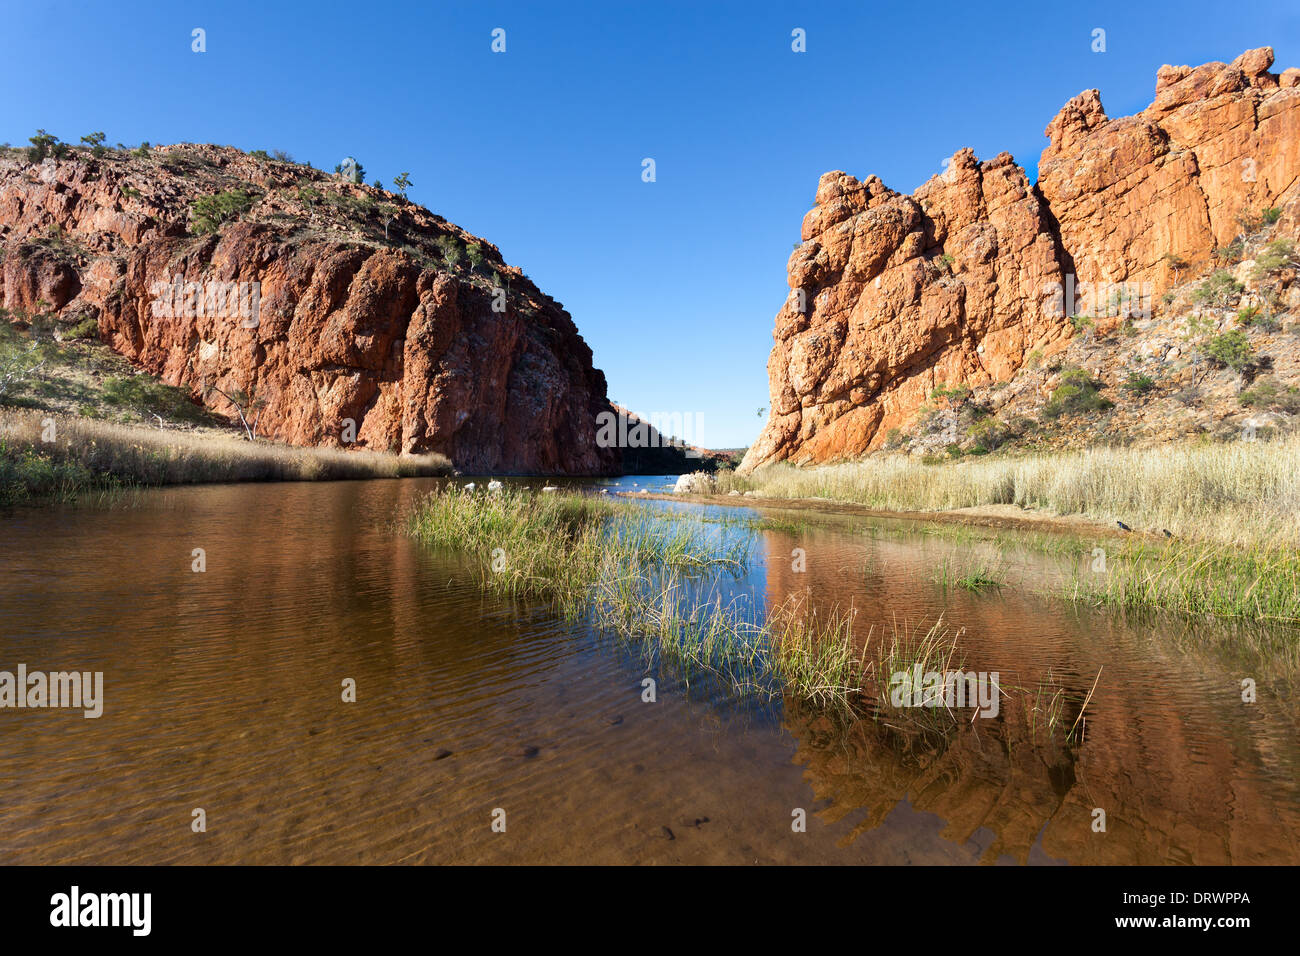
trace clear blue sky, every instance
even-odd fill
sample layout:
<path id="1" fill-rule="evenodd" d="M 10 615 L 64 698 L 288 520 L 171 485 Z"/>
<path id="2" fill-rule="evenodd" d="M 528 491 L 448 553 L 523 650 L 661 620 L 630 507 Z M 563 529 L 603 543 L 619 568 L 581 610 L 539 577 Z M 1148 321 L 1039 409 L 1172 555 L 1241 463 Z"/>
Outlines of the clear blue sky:
<path id="1" fill-rule="evenodd" d="M 328 170 L 349 153 L 387 185 L 398 171 L 410 171 L 413 199 L 491 241 L 570 311 L 609 380 L 611 398 L 642 412 L 698 413 L 704 428 L 693 439 L 715 447 L 748 445 L 762 425 L 756 410 L 768 404 L 766 367 L 774 316 L 786 295 L 785 264 L 822 171 L 839 168 L 909 192 L 941 169 L 942 159 L 968 145 L 983 159 L 1007 149 L 1033 173 L 1046 126 L 1065 100 L 1096 86 L 1110 116 L 1125 115 L 1149 103 L 1159 65 L 1228 60 L 1249 47 L 1273 45 L 1278 69 L 1300 64 L 1300 2 L 1173 3 L 765 2 L 508 2 L 308 3 L 52 2 L 4 0 L 0 54 L 8 79 L 0 117 L 0 140 L 22 145 L 38 126 L 74 142 L 87 131 L 105 130 L 110 143 L 206 142 L 285 151 Z M 191 53 L 191 29 L 206 29 L 207 53 Z M 491 30 L 506 29 L 506 54 L 491 53 Z M 791 52 L 791 30 L 806 30 L 807 53 Z M 1093 28 L 1106 29 L 1106 53 L 1091 52 Z M 657 182 L 640 180 L 644 157 L 656 160 Z"/>

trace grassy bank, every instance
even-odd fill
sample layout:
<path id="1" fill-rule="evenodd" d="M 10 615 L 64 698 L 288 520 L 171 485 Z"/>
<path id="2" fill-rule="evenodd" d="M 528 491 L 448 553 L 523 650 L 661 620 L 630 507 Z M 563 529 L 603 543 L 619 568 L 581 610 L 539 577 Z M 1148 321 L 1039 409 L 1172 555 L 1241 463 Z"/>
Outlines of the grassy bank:
<path id="1" fill-rule="evenodd" d="M 767 466 L 745 477 L 726 472 L 719 477 L 719 492 L 752 490 L 765 497 L 826 498 L 897 511 L 958 509 L 1011 504 L 1060 516 L 1083 516 L 1112 525 L 1119 520 L 1137 530 L 1161 534 L 1165 528 L 1181 538 L 1240 545 L 1300 548 L 1300 436 L 1274 440 L 1149 448 L 1105 448 L 1001 458 L 985 458 L 930 465 L 902 456 L 884 456 L 861 462 L 812 467 Z"/>
<path id="2" fill-rule="evenodd" d="M 450 463 L 440 456 L 398 456 L 371 452 L 300 448 L 263 441 L 251 442 L 232 436 L 164 430 L 88 419 L 67 418 L 36 410 L 0 408 L 0 503 L 36 497 L 68 498 L 95 489 L 211 482 L 323 480 L 443 475 L 450 471 Z M 52 436 L 45 422 L 53 422 Z"/>
<path id="3" fill-rule="evenodd" d="M 1075 573 L 1063 590 L 1068 599 L 1118 610 L 1156 609 L 1184 614 L 1292 623 L 1300 619 L 1300 440 L 1294 436 L 1274 441 L 1195 445 L 1155 449 L 1106 449 L 929 465 L 899 456 L 854 463 L 814 467 L 768 466 L 746 476 L 722 473 L 717 491 L 750 490 L 768 498 L 825 499 L 902 513 L 1015 505 L 1040 516 L 1088 518 L 1114 530 L 1120 520 L 1133 531 L 1099 537 L 1086 526 L 1057 526 L 1055 534 L 1001 533 L 996 540 L 1003 547 L 1018 545 L 1055 553 L 1084 555 L 1101 546 L 1105 559 Z M 997 575 L 967 579 L 940 569 L 954 584 L 996 586 Z M 971 529 L 951 528 L 951 536 L 971 535 Z"/>

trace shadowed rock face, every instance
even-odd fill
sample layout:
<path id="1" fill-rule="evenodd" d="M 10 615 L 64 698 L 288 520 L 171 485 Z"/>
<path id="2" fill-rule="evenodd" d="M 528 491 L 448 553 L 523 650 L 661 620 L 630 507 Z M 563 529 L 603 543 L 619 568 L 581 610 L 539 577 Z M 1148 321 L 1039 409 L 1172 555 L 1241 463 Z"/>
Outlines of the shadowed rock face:
<path id="1" fill-rule="evenodd" d="M 1010 379 L 1034 349 L 1049 355 L 1065 345 L 1073 331 L 1064 289 L 1107 283 L 1151 284 L 1145 291 L 1156 297 L 1175 280 L 1167 255 L 1181 257 L 1194 269 L 1241 231 L 1236 218 L 1245 210 L 1282 207 L 1279 233 L 1296 231 L 1300 202 L 1300 69 L 1270 75 L 1271 48 L 1246 52 L 1231 64 L 1160 68 L 1155 103 L 1136 116 L 1109 120 L 1094 89 L 1071 100 L 1049 126 L 1035 186 L 1007 152 L 980 163 L 968 148 L 955 154 L 946 170 L 908 196 L 891 191 L 875 176 L 862 181 L 837 170 L 823 175 L 787 270 L 791 294 L 778 314 L 769 364 L 771 407 L 768 423 L 741 465 L 744 471 L 772 462 L 818 463 L 848 458 L 881 446 L 890 428 L 907 424 L 935 385 L 964 382 L 975 385 Z"/>
<path id="2" fill-rule="evenodd" d="M 146 159 L 116 152 L 97 160 L 82 152 L 33 166 L 13 153 L 0 160 L 0 230 L 5 250 L 0 298 L 6 308 L 98 317 L 100 337 L 117 351 L 170 384 L 183 386 L 221 413 L 234 409 L 217 391 L 202 399 L 205 383 L 226 393 L 242 390 L 265 402 L 259 432 L 297 445 L 341 445 L 354 429 L 357 446 L 415 453 L 442 452 L 464 471 L 599 474 L 618 471 L 618 450 L 597 447 L 597 414 L 610 408 L 603 375 L 567 312 L 501 257 L 497 248 L 391 193 L 339 181 L 307 167 L 255 160 L 236 150 L 218 147 L 162 147 Z M 205 307 L 206 315 L 159 315 L 154 307 L 159 287 L 179 275 L 184 283 L 261 283 L 257 327 L 236 310 Z M 212 235 L 193 236 L 191 206 L 197 198 L 236 189 L 256 194 L 250 210 Z M 447 264 L 435 243 L 447 237 L 480 247 L 484 262 L 477 270 Z M 508 290 L 504 311 L 494 311 L 493 271 Z"/>

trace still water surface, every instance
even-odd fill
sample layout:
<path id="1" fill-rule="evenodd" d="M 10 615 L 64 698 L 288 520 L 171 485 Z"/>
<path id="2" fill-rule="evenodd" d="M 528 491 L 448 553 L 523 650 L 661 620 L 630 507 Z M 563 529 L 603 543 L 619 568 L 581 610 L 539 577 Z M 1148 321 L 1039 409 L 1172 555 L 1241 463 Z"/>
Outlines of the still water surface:
<path id="1" fill-rule="evenodd" d="M 653 670 L 635 653 L 535 606 L 483 597 L 462 556 L 433 552 L 402 534 L 396 522 L 436 482 L 417 480 L 191 487 L 144 492 L 113 503 L 0 511 L 0 669 L 103 671 L 106 701 L 97 721 L 68 710 L 0 710 L 0 861 L 7 863 L 449 863 L 459 862 L 652 863 L 1298 863 L 1300 748 L 1293 704 L 1262 679 L 1259 703 L 1241 703 L 1243 665 L 1188 638 L 1178 622 L 1138 623 L 1072 607 L 1031 585 L 1052 575 L 1049 559 L 1024 555 L 1003 568 L 1020 586 L 989 595 L 942 588 L 934 570 L 972 547 L 918 533 L 874 534 L 860 518 L 755 535 L 753 570 L 732 588 L 771 604 L 794 592 L 857 610 L 861 626 L 944 622 L 962 629 L 966 665 L 1030 686 L 1048 675 L 1082 699 L 1101 670 L 1081 746 L 1034 746 L 1021 735 L 968 732 L 923 742 L 869 720 L 846 724 L 786 703 L 737 700 L 724 691 Z M 658 702 L 643 704 L 641 679 L 658 677 Z M 672 479 L 626 478 L 619 485 L 660 489 Z M 807 572 L 792 571 L 793 548 L 805 548 Z M 193 809 L 206 811 L 207 832 L 191 831 Z M 355 679 L 357 702 L 342 703 L 341 685 Z M 506 811 L 506 833 L 490 829 L 495 808 Z M 797 807 L 807 811 L 806 833 L 790 826 Z M 192 571 L 194 548 L 205 550 L 206 572 Z M 1106 832 L 1094 832 L 1095 810 L 1106 811 Z"/>

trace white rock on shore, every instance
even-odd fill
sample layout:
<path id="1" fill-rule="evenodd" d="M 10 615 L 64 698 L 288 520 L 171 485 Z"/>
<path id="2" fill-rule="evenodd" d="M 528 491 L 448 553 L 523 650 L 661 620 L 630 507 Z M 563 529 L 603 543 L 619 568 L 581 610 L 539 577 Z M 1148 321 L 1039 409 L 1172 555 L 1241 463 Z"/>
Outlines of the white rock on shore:
<path id="1" fill-rule="evenodd" d="M 674 494 L 710 494 L 713 490 L 714 480 L 712 476 L 703 472 L 695 472 L 680 475 L 673 489 Z"/>

